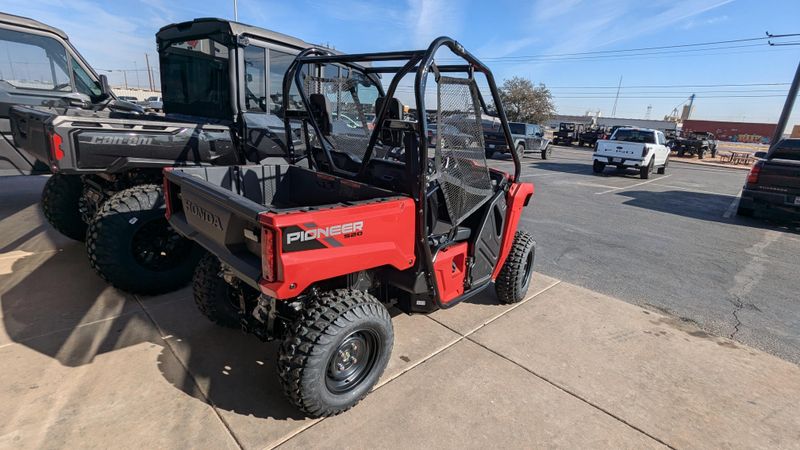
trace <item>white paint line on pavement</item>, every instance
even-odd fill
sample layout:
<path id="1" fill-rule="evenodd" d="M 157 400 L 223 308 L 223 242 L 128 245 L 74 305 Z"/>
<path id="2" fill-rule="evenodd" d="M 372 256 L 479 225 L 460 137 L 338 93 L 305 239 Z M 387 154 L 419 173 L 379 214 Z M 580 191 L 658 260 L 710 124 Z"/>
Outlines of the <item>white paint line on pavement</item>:
<path id="1" fill-rule="evenodd" d="M 728 219 L 732 216 L 737 209 L 738 207 L 742 192 L 742 188 L 740 190 L 723 215 L 723 218 Z"/>
<path id="2" fill-rule="evenodd" d="M 665 175 L 658 178 L 634 184 L 633 185 L 614 188 L 599 192 L 595 192 L 596 195 L 600 195 L 617 191 L 622 190 L 628 189 L 663 180 L 671 176 L 672 175 Z"/>
<path id="3" fill-rule="evenodd" d="M 726 196 L 738 195 L 737 194 L 727 193 L 723 193 L 710 191 L 688 187 L 674 185 L 668 184 L 660 184 L 656 183 L 655 185 L 669 188 L 699 193 Z"/>
<path id="4" fill-rule="evenodd" d="M 522 175 L 521 178 L 538 177 L 540 178 L 543 177 L 559 175 L 568 174 L 573 174 L 582 173 L 585 171 L 558 171 L 560 172 L 555 172 L 540 174 L 541 173 Z"/>

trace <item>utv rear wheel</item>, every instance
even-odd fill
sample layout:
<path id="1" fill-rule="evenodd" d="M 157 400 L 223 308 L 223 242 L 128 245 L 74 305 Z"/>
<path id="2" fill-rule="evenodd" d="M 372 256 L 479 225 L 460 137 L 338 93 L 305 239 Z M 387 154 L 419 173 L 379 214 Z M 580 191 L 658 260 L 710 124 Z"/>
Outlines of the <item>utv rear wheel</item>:
<path id="1" fill-rule="evenodd" d="M 90 224 L 87 234 L 87 247 L 90 263 L 101 277 L 116 287 L 132 293 L 155 295 L 171 291 L 186 285 L 191 279 L 194 269 L 202 255 L 202 248 L 176 233 L 169 225 L 164 215 L 165 205 L 161 185 L 140 185 L 117 192 L 103 204 Z"/>
<path id="2" fill-rule="evenodd" d="M 42 193 L 41 204 L 46 220 L 60 233 L 72 239 L 83 242 L 86 238 L 87 224 L 82 220 L 79 205 L 83 190 L 83 184 L 79 175 L 64 175 L 56 173 L 47 180 Z"/>
<path id="3" fill-rule="evenodd" d="M 388 311 L 376 298 L 365 292 L 347 289 L 342 289 L 322 294 L 307 304 L 280 347 L 277 364 L 281 383 L 288 398 L 293 404 L 309 416 L 316 417 L 336 415 L 352 407 L 365 397 L 381 376 L 389 359 L 393 343 L 393 328 Z"/>
<path id="4" fill-rule="evenodd" d="M 240 327 L 239 298 L 243 294 L 241 288 L 237 288 L 227 283 L 221 275 L 221 265 L 219 259 L 211 253 L 206 253 L 200 261 L 195 270 L 193 280 L 193 292 L 195 302 L 200 312 L 213 322 L 223 327 L 236 328 Z"/>
<path id="5" fill-rule="evenodd" d="M 531 236 L 526 232 L 522 231 L 517 231 L 511 249 L 495 282 L 495 287 L 498 298 L 501 303 L 508 304 L 516 303 L 524 299 L 528 289 L 532 277 L 535 254 L 535 242 Z"/>
<path id="6" fill-rule="evenodd" d="M 604 171 L 606 164 L 603 163 L 597 160 L 594 160 L 593 165 L 593 172 L 596 173 L 601 173 Z"/>

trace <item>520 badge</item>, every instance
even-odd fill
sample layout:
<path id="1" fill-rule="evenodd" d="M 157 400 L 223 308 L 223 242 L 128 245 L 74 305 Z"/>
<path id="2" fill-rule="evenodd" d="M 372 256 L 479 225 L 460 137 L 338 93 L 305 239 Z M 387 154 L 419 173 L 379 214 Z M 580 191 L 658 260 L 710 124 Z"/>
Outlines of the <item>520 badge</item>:
<path id="1" fill-rule="evenodd" d="M 363 235 L 364 231 L 364 221 L 354 221 L 345 223 L 321 227 L 314 223 L 307 223 L 300 225 L 293 225 L 282 228 L 283 242 L 283 252 L 289 252 L 336 247 L 340 247 L 344 245 L 342 240 Z"/>

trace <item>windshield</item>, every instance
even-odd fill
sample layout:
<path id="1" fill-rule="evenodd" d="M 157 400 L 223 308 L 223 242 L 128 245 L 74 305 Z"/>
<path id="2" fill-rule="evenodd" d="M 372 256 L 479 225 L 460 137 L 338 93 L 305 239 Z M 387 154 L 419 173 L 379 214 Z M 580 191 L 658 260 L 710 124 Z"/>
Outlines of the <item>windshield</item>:
<path id="1" fill-rule="evenodd" d="M 163 77 L 163 91 L 162 95 L 165 111 L 172 113 L 227 119 L 232 116 L 229 76 L 229 56 L 227 47 L 211 39 L 201 39 L 173 43 L 161 53 L 160 58 Z"/>
<path id="2" fill-rule="evenodd" d="M 618 129 L 613 136 L 611 140 L 640 143 L 655 143 L 655 133 L 652 131 L 629 129 Z"/>
<path id="3" fill-rule="evenodd" d="M 0 80 L 16 88 L 44 90 L 62 92 L 71 92 L 72 88 L 68 73 L 66 51 L 63 45 L 53 38 L 9 30 L 0 29 Z"/>
<path id="4" fill-rule="evenodd" d="M 509 127 L 512 134 L 523 135 L 525 134 L 525 124 L 521 123 L 509 123 Z"/>

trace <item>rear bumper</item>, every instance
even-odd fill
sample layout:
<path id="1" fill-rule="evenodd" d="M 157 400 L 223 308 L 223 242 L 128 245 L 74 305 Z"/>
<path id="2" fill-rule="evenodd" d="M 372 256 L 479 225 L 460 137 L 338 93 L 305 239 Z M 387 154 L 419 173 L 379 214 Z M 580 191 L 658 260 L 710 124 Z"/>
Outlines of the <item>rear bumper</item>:
<path id="1" fill-rule="evenodd" d="M 800 217 L 800 205 L 795 203 L 796 199 L 800 199 L 800 195 L 797 196 L 789 194 L 767 192 L 744 188 L 742 192 L 739 204 L 740 207 L 749 209 L 768 210 L 771 212 L 780 213 L 794 217 Z"/>
<path id="2" fill-rule="evenodd" d="M 630 167 L 637 168 L 642 165 L 643 159 L 641 158 L 619 157 L 613 157 L 595 153 L 593 156 L 593 161 L 598 161 L 604 164 L 609 165 L 620 167 Z"/>

